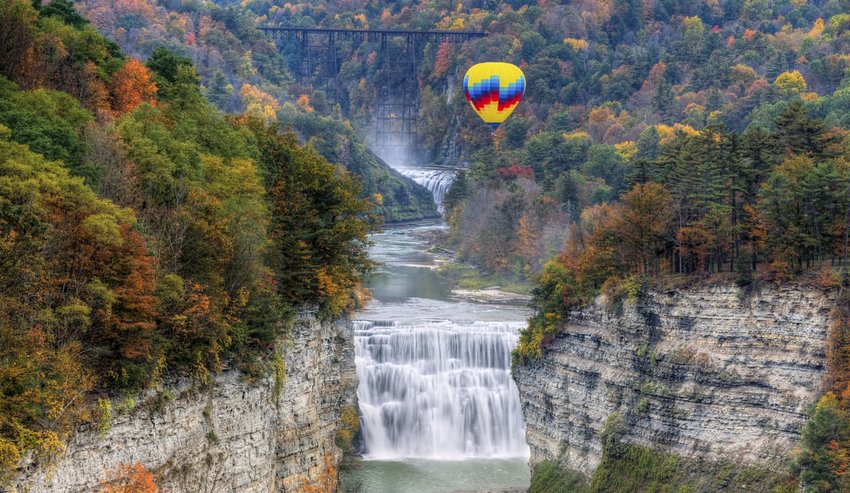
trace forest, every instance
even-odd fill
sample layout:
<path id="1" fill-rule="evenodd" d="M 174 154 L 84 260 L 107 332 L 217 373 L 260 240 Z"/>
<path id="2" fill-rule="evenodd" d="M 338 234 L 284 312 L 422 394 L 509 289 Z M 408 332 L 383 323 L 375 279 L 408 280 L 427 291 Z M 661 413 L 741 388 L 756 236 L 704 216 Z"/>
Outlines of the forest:
<path id="1" fill-rule="evenodd" d="M 11 397 L 0 404 L 0 472 L 29 450 L 49 455 L 76 424 L 97 419 L 91 400 L 109 389 L 135 389 L 172 372 L 187 372 L 202 380 L 227 363 L 258 373 L 270 362 L 272 346 L 293 306 L 316 302 L 329 317 L 363 302 L 357 279 L 371 267 L 363 249 L 374 211 L 408 203 L 424 210 L 424 199 L 374 163 L 366 149 L 368 121 L 377 103 L 378 46 L 370 42 L 351 47 L 337 77 L 344 91 L 337 101 L 296 79 L 298 52 L 278 50 L 256 25 L 472 30 L 488 32 L 488 37 L 461 45 L 427 43 L 419 64 L 421 144 L 432 161 L 465 165 L 445 199 L 451 242 L 459 257 L 489 274 L 533 282 L 535 313 L 516 353 L 517 363 L 532 363 L 575 308 L 605 294 L 611 300 L 637 299 L 650 281 L 676 284 L 724 278 L 745 291 L 764 283 L 809 282 L 841 292 L 829 355 L 829 392 L 816 404 L 791 470 L 820 492 L 845 489 L 850 461 L 850 304 L 845 295 L 850 222 L 850 3 L 846 0 L 539 0 L 535 2 L 346 0 L 341 2 L 92 0 L 40 2 L 2 0 L 0 55 L 0 394 Z M 528 80 L 525 98 L 511 118 L 493 136 L 464 102 L 460 80 L 470 64 L 493 59 L 520 65 Z M 364 177 L 360 186 L 341 165 Z"/>
<path id="2" fill-rule="evenodd" d="M 0 485 L 8 479 L 21 457 L 30 453 L 44 461 L 64 449 L 64 439 L 81 425 L 109 425 L 109 396 L 143 391 L 179 374 L 204 385 L 223 367 L 240 368 L 249 378 L 269 371 L 280 358 L 274 343 L 285 335 L 295 310 L 314 307 L 322 317 L 333 318 L 361 306 L 365 299 L 359 279 L 372 268 L 366 252 L 367 234 L 378 226 L 374 200 L 363 198 L 359 182 L 344 168 L 330 164 L 311 147 L 299 144 L 295 134 L 253 114 L 225 115 L 204 98 L 193 62 L 164 48 L 154 50 L 146 62 L 125 56 L 117 46 L 100 35 L 66 0 L 55 0 L 45 6 L 25 0 L 4 0 L 0 9 L 0 244 Z"/>

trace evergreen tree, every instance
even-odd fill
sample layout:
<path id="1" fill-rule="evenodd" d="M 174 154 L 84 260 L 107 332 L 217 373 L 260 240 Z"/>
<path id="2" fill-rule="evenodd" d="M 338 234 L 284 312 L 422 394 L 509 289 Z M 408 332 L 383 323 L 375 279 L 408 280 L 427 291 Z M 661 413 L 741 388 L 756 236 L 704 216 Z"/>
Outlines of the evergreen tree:
<path id="1" fill-rule="evenodd" d="M 456 175 L 454 180 L 446 193 L 443 201 L 443 205 L 446 212 L 450 214 L 453 209 L 469 196 L 470 192 L 466 171 L 460 170 Z"/>
<path id="2" fill-rule="evenodd" d="M 837 138 L 828 131 L 822 120 L 811 118 L 807 110 L 801 101 L 795 101 L 789 105 L 787 109 L 780 114 L 776 121 L 777 133 L 777 142 L 781 150 L 785 152 L 806 154 L 818 159 L 834 156 L 836 152 L 831 147 L 837 143 Z"/>

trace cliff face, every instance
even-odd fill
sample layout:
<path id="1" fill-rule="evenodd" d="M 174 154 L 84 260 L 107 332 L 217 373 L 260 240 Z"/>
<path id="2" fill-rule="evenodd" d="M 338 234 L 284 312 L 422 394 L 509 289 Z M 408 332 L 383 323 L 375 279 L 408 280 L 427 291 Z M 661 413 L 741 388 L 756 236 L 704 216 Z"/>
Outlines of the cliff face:
<path id="1" fill-rule="evenodd" d="M 340 454 L 334 443 L 340 409 L 353 402 L 356 387 L 351 326 L 347 323 L 323 324 L 308 314 L 301 314 L 296 321 L 292 338 L 281 347 L 286 363 L 286 379 L 276 393 L 273 375 L 252 384 L 246 383 L 243 376 L 234 371 L 222 373 L 210 389 L 194 390 L 184 383 L 171 390 L 172 398 L 154 397 L 132 410 L 114 417 L 108 430 L 78 433 L 59 462 L 50 467 L 33 468 L 22 475 L 17 484 L 19 491 L 63 493 L 98 492 L 100 482 L 121 464 L 140 462 L 155 473 L 161 491 L 181 493 L 216 492 L 297 492 L 303 484 L 316 480 L 326 469 L 326 461 L 336 465 Z"/>
<path id="2" fill-rule="evenodd" d="M 602 453 L 601 434 L 608 417 L 619 413 L 622 426 L 620 438 L 626 442 L 662 449 L 682 456 L 750 463 L 767 463 L 788 457 L 805 422 L 804 409 L 818 398 L 826 363 L 826 345 L 831 299 L 819 291 L 799 288 L 765 288 L 760 292 L 741 295 L 735 286 L 714 286 L 673 293 L 647 293 L 636 303 L 626 302 L 621 309 L 607 309 L 601 297 L 595 305 L 571 314 L 569 321 L 539 361 L 515 368 L 514 373 L 522 399 L 532 466 L 546 459 L 590 476 L 598 464 Z"/>

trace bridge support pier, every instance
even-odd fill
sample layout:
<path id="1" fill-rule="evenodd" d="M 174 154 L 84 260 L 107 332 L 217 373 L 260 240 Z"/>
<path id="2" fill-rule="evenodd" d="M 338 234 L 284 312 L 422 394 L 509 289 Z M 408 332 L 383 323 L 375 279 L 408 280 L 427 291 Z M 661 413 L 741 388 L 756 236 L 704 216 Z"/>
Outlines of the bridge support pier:
<path id="1" fill-rule="evenodd" d="M 327 98 L 331 101 L 339 101 L 341 96 L 337 78 L 339 67 L 337 42 L 343 40 L 353 41 L 355 46 L 359 43 L 377 43 L 379 63 L 377 86 L 377 98 L 373 123 L 373 148 L 383 157 L 406 157 L 402 154 L 415 150 L 417 142 L 419 103 L 419 89 L 417 57 L 426 42 L 449 43 L 462 43 L 469 40 L 486 36 L 484 32 L 444 31 L 372 30 L 286 27 L 259 27 L 278 42 L 278 46 L 283 49 L 300 42 L 299 57 L 299 77 L 302 84 L 313 87 L 324 87 Z M 319 43 L 311 45 L 311 37 Z"/>

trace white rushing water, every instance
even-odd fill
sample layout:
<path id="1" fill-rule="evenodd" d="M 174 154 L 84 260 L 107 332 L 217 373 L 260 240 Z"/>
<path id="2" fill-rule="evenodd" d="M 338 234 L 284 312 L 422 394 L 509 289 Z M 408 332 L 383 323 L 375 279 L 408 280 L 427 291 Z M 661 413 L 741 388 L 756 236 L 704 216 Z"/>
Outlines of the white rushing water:
<path id="1" fill-rule="evenodd" d="M 454 179 L 456 173 L 455 169 L 439 168 L 428 167 L 430 168 L 398 168 L 398 171 L 429 190 L 431 192 L 439 212 L 443 213 L 443 201 Z"/>
<path id="2" fill-rule="evenodd" d="M 420 458 L 447 460 L 470 458 L 528 457 L 524 425 L 518 392 L 510 374 L 510 352 L 515 347 L 522 322 L 384 321 L 357 321 L 355 327 L 356 364 L 359 381 L 358 396 L 367 458 L 385 460 Z"/>

